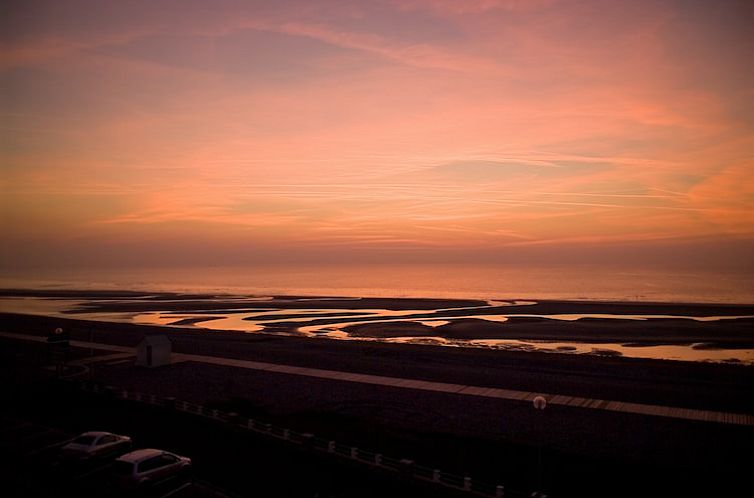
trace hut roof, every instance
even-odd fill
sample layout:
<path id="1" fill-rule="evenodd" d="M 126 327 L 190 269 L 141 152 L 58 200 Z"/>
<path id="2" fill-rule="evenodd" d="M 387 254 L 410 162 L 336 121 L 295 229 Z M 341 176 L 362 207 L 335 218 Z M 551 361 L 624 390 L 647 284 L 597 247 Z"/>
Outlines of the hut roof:
<path id="1" fill-rule="evenodd" d="M 166 335 L 162 334 L 160 335 L 150 335 L 146 336 L 140 341 L 139 345 L 166 346 L 170 346 L 172 343 Z"/>

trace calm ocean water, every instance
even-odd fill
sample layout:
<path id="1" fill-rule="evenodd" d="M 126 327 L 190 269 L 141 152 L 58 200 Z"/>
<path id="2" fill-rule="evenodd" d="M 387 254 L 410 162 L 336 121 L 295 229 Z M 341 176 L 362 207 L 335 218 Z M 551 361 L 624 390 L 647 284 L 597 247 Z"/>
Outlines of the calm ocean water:
<path id="1" fill-rule="evenodd" d="M 497 265 L 287 265 L 280 266 L 185 268 L 91 269 L 5 272 L 0 278 L 0 287 L 44 288 L 148 290 L 157 291 L 342 296 L 421 297 L 499 299 L 553 299 L 739 303 L 754 304 L 754 280 L 751 275 L 712 273 L 701 271 L 675 271 L 588 266 L 532 267 Z"/>

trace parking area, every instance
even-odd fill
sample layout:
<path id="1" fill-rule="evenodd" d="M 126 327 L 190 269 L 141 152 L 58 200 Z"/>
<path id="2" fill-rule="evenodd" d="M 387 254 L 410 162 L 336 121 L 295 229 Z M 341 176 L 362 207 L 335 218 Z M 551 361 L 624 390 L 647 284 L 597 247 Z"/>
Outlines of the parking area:
<path id="1" fill-rule="evenodd" d="M 52 427 L 10 416 L 1 416 L 0 421 L 0 477 L 2 484 L 0 495 L 46 498 L 79 497 L 101 497 L 148 496 L 152 498 L 233 498 L 210 483 L 196 480 L 186 475 L 178 475 L 165 478 L 147 488 L 139 488 L 137 492 L 118 486 L 113 479 L 113 469 L 117 454 L 77 461 L 64 458 L 62 449 L 78 435 Z"/>

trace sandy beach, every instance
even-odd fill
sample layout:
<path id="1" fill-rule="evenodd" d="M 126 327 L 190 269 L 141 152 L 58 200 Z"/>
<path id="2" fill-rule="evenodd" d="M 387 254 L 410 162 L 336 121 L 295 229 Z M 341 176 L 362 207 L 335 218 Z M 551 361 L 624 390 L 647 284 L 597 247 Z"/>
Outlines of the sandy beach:
<path id="1" fill-rule="evenodd" d="M 25 313 L 31 305 L 40 306 L 38 313 L 85 320 L 158 325 L 181 330 L 202 330 L 216 334 L 227 331 L 280 335 L 389 342 L 397 341 L 468 347 L 549 351 L 554 354 L 586 353 L 680 359 L 754 362 L 754 305 L 595 301 L 476 300 L 299 296 L 270 296 L 152 293 L 129 291 L 0 290 L 0 310 Z M 670 353 L 663 345 L 675 347 Z"/>
<path id="2" fill-rule="evenodd" d="M 505 323 L 499 323 L 476 319 L 462 319 L 435 327 L 408 322 L 396 322 L 388 324 L 370 324 L 345 327 L 346 332 L 358 337 L 391 337 L 411 335 L 437 336 L 456 339 L 526 339 L 540 341 L 574 341 L 616 343 L 630 343 L 635 346 L 665 344 L 700 344 L 712 348 L 754 348 L 754 319 L 734 319 L 722 321 L 701 323 L 686 319 L 659 319 L 642 321 L 586 318 L 570 321 L 541 318 L 509 318 Z"/>

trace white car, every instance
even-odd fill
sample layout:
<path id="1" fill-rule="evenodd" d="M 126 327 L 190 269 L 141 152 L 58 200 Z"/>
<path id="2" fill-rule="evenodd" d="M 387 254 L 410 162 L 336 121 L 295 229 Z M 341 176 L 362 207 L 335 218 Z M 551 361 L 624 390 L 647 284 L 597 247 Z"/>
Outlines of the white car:
<path id="1" fill-rule="evenodd" d="M 132 444 L 131 437 L 105 432 L 94 431 L 90 432 L 86 432 L 78 436 L 61 448 L 63 458 L 76 461 L 88 460 L 98 458 L 113 457 L 124 453 L 130 451 Z"/>
<path id="2" fill-rule="evenodd" d="M 176 477 L 185 477 L 190 474 L 192 462 L 190 458 L 177 455 L 160 449 L 140 449 L 121 456 L 115 461 L 111 471 L 116 480 L 125 487 L 143 487 L 158 483 Z"/>

